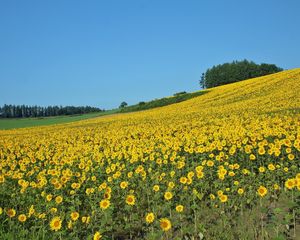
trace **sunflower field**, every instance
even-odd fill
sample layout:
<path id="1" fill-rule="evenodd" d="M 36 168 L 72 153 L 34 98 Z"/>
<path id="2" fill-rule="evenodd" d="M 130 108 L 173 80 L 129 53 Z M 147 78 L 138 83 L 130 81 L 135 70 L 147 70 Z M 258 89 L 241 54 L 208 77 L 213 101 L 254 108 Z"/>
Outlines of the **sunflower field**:
<path id="1" fill-rule="evenodd" d="M 300 173 L 299 169 L 300 151 L 300 68 L 210 89 L 203 95 L 180 103 L 145 111 L 107 116 L 66 124 L 0 131 L 0 239 L 170 239 L 299 239 Z"/>

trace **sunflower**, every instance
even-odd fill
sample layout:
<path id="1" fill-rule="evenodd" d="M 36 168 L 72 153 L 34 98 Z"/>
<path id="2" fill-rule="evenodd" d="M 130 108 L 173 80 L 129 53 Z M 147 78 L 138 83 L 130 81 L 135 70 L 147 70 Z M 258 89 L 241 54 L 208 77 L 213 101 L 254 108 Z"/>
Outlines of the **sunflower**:
<path id="1" fill-rule="evenodd" d="M 158 192 L 160 188 L 159 185 L 154 185 L 153 187 L 153 191 Z"/>
<path id="2" fill-rule="evenodd" d="M 133 195 L 128 195 L 126 198 L 126 203 L 129 205 L 134 205 L 135 203 L 135 196 Z"/>
<path id="3" fill-rule="evenodd" d="M 268 192 L 267 188 L 263 187 L 265 186 L 260 186 L 257 191 L 260 196 L 260 197 L 264 197 L 267 193 Z"/>
<path id="4" fill-rule="evenodd" d="M 173 195 L 171 192 L 165 192 L 164 197 L 167 201 L 168 200 L 172 199 Z"/>
<path id="5" fill-rule="evenodd" d="M 16 211 L 13 209 L 8 209 L 7 211 L 7 215 L 11 218 L 15 216 L 16 215 Z"/>
<path id="6" fill-rule="evenodd" d="M 204 173 L 202 172 L 197 172 L 197 178 L 200 179 L 204 177 Z"/>
<path id="7" fill-rule="evenodd" d="M 99 202 L 100 208 L 105 210 L 106 209 L 110 206 L 110 201 L 107 199 L 103 199 L 105 200 L 101 200 L 100 204 Z"/>
<path id="8" fill-rule="evenodd" d="M 120 183 L 120 187 L 123 189 L 124 189 L 128 186 L 128 182 L 124 181 Z"/>
<path id="9" fill-rule="evenodd" d="M 224 201 L 225 203 L 228 199 L 227 195 L 221 194 L 223 195 L 219 196 L 220 201 L 224 203 Z"/>
<path id="10" fill-rule="evenodd" d="M 145 218 L 145 219 L 147 223 L 152 223 L 153 222 L 155 218 L 154 213 L 150 212 L 152 213 L 148 213 Z"/>
<path id="11" fill-rule="evenodd" d="M 176 207 L 176 211 L 179 212 L 183 212 L 184 208 L 183 205 L 177 205 Z"/>
<path id="12" fill-rule="evenodd" d="M 290 160 L 294 160 L 295 156 L 292 154 L 288 154 L 288 159 Z"/>
<path id="13" fill-rule="evenodd" d="M 62 222 L 60 217 L 55 217 L 51 220 L 50 225 L 51 230 L 56 231 L 60 230 L 61 228 L 61 226 Z"/>
<path id="14" fill-rule="evenodd" d="M 214 162 L 212 160 L 208 160 L 206 164 L 208 164 L 206 165 L 210 167 L 214 166 Z"/>
<path id="15" fill-rule="evenodd" d="M 77 212 L 72 212 L 70 215 L 72 220 L 75 221 L 79 218 L 79 213 Z"/>
<path id="16" fill-rule="evenodd" d="M 21 214 L 18 216 L 18 220 L 21 222 L 25 222 L 27 219 L 27 218 L 25 214 Z"/>
<path id="17" fill-rule="evenodd" d="M 58 196 L 55 198 L 55 202 L 58 204 L 60 204 L 63 200 L 64 199 L 60 196 Z"/>
<path id="18" fill-rule="evenodd" d="M 187 183 L 187 178 L 185 177 L 181 177 L 180 179 L 180 183 L 185 184 Z"/>
<path id="19" fill-rule="evenodd" d="M 244 193 L 244 189 L 243 188 L 239 188 L 237 192 L 238 192 L 239 195 L 242 195 Z"/>
<path id="20" fill-rule="evenodd" d="M 280 188 L 281 187 L 277 184 L 274 184 L 273 186 L 274 190 L 279 190 Z"/>
<path id="21" fill-rule="evenodd" d="M 98 231 L 94 234 L 93 239 L 94 240 L 100 240 L 102 237 L 101 233 Z"/>
<path id="22" fill-rule="evenodd" d="M 51 201 L 53 197 L 51 194 L 48 194 L 46 197 L 47 202 L 48 201 Z"/>
<path id="23" fill-rule="evenodd" d="M 31 205 L 29 209 L 28 217 L 31 217 L 35 212 L 34 205 Z"/>
<path id="24" fill-rule="evenodd" d="M 167 231 L 171 229 L 172 225 L 171 227 L 171 223 L 170 220 L 166 218 L 162 218 L 161 220 L 160 218 L 160 226 L 163 231 Z"/>
<path id="25" fill-rule="evenodd" d="M 295 185 L 295 180 L 293 179 L 288 179 L 285 183 L 285 187 L 289 189 L 292 189 Z"/>

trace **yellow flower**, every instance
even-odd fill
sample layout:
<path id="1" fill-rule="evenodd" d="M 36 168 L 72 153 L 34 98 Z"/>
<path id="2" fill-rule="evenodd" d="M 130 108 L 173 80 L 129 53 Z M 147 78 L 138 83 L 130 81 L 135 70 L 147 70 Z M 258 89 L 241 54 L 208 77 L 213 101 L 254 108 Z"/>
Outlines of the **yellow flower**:
<path id="1" fill-rule="evenodd" d="M 46 199 L 47 201 L 51 201 L 53 196 L 50 194 L 49 193 L 46 197 Z"/>
<path id="2" fill-rule="evenodd" d="M 128 195 L 126 198 L 126 203 L 129 205 L 134 205 L 135 203 L 135 196 L 133 195 Z"/>
<path id="3" fill-rule="evenodd" d="M 160 226 L 163 231 L 167 231 L 171 229 L 172 225 L 171 227 L 171 223 L 170 220 L 166 218 L 162 218 L 161 220 L 160 218 Z"/>
<path id="4" fill-rule="evenodd" d="M 155 218 L 154 213 L 150 212 L 152 213 L 148 213 L 145 218 L 145 219 L 147 223 L 152 223 L 153 222 Z"/>
<path id="5" fill-rule="evenodd" d="M 15 216 L 16 215 L 16 211 L 13 209 L 8 209 L 7 211 L 7 215 L 11 218 Z"/>
<path id="6" fill-rule="evenodd" d="M 244 189 L 243 188 L 239 188 L 238 190 L 238 194 L 241 195 L 244 193 Z"/>
<path id="7" fill-rule="evenodd" d="M 93 240 L 99 240 L 103 237 L 102 236 L 98 230 L 97 233 L 96 231 L 93 237 Z"/>
<path id="8" fill-rule="evenodd" d="M 64 199 L 60 196 L 58 196 L 55 198 L 55 202 L 58 204 L 60 204 L 63 200 Z"/>
<path id="9" fill-rule="evenodd" d="M 275 184 L 274 185 L 273 184 L 274 190 L 279 190 L 280 188 L 281 187 L 277 184 Z"/>
<path id="10" fill-rule="evenodd" d="M 123 189 L 124 189 L 128 186 L 128 182 L 124 181 L 120 183 L 120 187 Z"/>
<path id="11" fill-rule="evenodd" d="M 180 179 L 180 183 L 185 184 L 187 183 L 187 178 L 185 177 L 181 177 Z"/>
<path id="12" fill-rule="evenodd" d="M 174 182 L 169 182 L 168 185 L 169 188 L 172 189 L 176 186 L 175 185 Z"/>
<path id="13" fill-rule="evenodd" d="M 223 195 L 219 196 L 220 201 L 224 203 L 225 201 L 226 203 L 228 199 L 227 195 Z"/>
<path id="14" fill-rule="evenodd" d="M 264 197 L 267 193 L 268 192 L 267 188 L 263 187 L 265 186 L 260 186 L 257 191 L 260 197 Z"/>
<path id="15" fill-rule="evenodd" d="M 68 229 L 72 229 L 73 228 L 73 224 L 72 220 L 69 220 L 68 225 L 67 224 Z"/>
<path id="16" fill-rule="evenodd" d="M 90 221 L 90 217 L 88 216 L 83 216 L 81 219 L 82 223 L 84 223 L 88 224 Z"/>
<path id="17" fill-rule="evenodd" d="M 269 164 L 268 167 L 268 168 L 270 171 L 274 171 L 276 169 L 274 165 L 273 164 Z"/>
<path id="18" fill-rule="evenodd" d="M 239 182 L 238 181 L 234 181 L 234 185 L 237 185 L 235 186 L 239 185 Z"/>
<path id="19" fill-rule="evenodd" d="M 153 191 L 158 192 L 160 188 L 159 185 L 154 185 L 153 187 Z"/>
<path id="20" fill-rule="evenodd" d="M 29 209 L 28 217 L 31 217 L 35 212 L 34 205 L 31 205 Z"/>
<path id="21" fill-rule="evenodd" d="M 75 221 L 79 218 L 79 213 L 75 211 L 74 213 L 73 211 L 70 215 L 72 220 Z"/>
<path id="22" fill-rule="evenodd" d="M 258 150 L 259 155 L 264 155 L 265 154 L 265 150 L 264 147 L 260 147 Z"/>
<path id="23" fill-rule="evenodd" d="M 223 195 L 223 191 L 222 190 L 218 190 L 217 193 L 218 196 L 222 196 Z"/>
<path id="24" fill-rule="evenodd" d="M 5 179 L 6 178 L 2 175 L 0 175 L 0 183 L 4 183 Z"/>
<path id="25" fill-rule="evenodd" d="M 62 225 L 62 222 L 60 217 L 54 217 L 50 222 L 50 226 L 51 230 L 56 231 L 60 230 Z"/>
<path id="26" fill-rule="evenodd" d="M 214 162 L 210 160 L 207 161 L 207 166 L 211 167 L 214 166 Z"/>
<path id="27" fill-rule="evenodd" d="M 184 206 L 182 205 L 177 205 L 176 207 L 176 211 L 179 212 L 183 212 L 184 208 Z"/>
<path id="28" fill-rule="evenodd" d="M 101 209 L 105 209 L 104 210 L 108 208 L 110 205 L 110 201 L 108 199 L 105 199 L 101 200 L 99 204 Z"/>
<path id="29" fill-rule="evenodd" d="M 295 187 L 293 186 L 297 185 L 295 183 L 295 179 L 288 179 L 287 181 L 286 179 L 285 186 L 286 188 L 291 189 Z"/>
<path id="30" fill-rule="evenodd" d="M 290 160 L 294 160 L 295 156 L 292 154 L 288 154 L 288 159 Z"/>
<path id="31" fill-rule="evenodd" d="M 25 222 L 27 219 L 27 218 L 25 214 L 21 214 L 18 216 L 18 220 L 21 222 Z"/>
<path id="32" fill-rule="evenodd" d="M 173 195 L 171 192 L 165 192 L 164 197 L 167 201 L 168 200 L 172 199 Z"/>
<path id="33" fill-rule="evenodd" d="M 57 208 L 54 208 L 54 207 L 50 209 L 50 211 L 53 215 L 54 214 L 57 212 Z"/>
<path id="34" fill-rule="evenodd" d="M 45 213 L 42 213 L 38 215 L 38 218 L 43 219 L 47 216 L 46 215 Z"/>

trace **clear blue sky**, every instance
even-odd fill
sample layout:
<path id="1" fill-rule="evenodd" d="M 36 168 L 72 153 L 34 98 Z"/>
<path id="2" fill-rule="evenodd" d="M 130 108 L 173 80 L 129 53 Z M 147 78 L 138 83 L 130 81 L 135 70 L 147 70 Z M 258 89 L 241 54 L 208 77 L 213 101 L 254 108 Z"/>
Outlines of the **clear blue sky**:
<path id="1" fill-rule="evenodd" d="M 180 91 L 194 91 L 199 89 L 198 81 L 202 72 L 213 65 L 234 60 L 248 59 L 256 62 L 274 63 L 286 69 L 300 67 L 300 0 L 253 0 L 249 1 L 233 0 L 180 1 L 154 0 L 120 0 L 98 1 L 52 0 L 45 1 L 37 0 L 0 0 L 0 104 L 57 105 L 90 105 L 107 109 L 117 107 L 123 100 L 130 104 L 170 95 Z"/>

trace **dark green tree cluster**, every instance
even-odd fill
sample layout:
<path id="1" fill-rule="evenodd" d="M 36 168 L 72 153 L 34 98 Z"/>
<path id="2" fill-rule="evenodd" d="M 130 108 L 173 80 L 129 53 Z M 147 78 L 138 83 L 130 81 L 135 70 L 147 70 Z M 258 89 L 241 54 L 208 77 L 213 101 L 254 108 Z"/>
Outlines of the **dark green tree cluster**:
<path id="1" fill-rule="evenodd" d="M 16 105 L 6 105 L 6 104 L 2 107 L 0 107 L 0 117 L 5 118 L 17 118 L 38 117 L 45 117 L 52 116 L 69 115 L 82 114 L 96 112 L 105 111 L 95 107 L 85 106 L 76 107 L 72 106 L 64 106 L 66 107 L 58 106 L 54 106 L 42 107 L 38 106 Z"/>
<path id="2" fill-rule="evenodd" d="M 278 67 L 274 64 L 265 64 L 267 63 L 257 64 L 252 61 L 244 60 L 242 61 L 234 61 L 231 63 L 226 63 L 214 66 L 206 71 L 206 72 L 202 74 L 200 82 L 200 86 L 203 88 L 209 88 L 227 84 L 232 83 L 251 78 L 258 77 L 270 74 L 279 72 L 283 70 L 282 68 Z"/>

